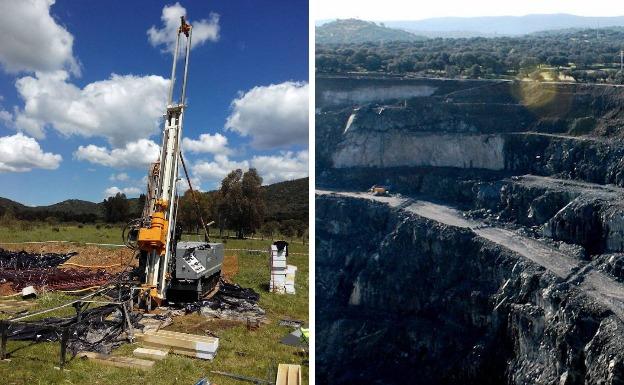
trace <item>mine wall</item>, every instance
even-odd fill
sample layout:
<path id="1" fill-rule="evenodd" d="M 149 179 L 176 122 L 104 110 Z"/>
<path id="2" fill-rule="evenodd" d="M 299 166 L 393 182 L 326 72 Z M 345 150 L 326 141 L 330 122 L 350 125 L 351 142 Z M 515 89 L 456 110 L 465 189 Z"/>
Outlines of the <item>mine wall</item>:
<path id="1" fill-rule="evenodd" d="M 622 314 L 612 311 L 624 297 L 624 149 L 622 138 L 624 90 L 616 87 L 569 84 L 383 78 L 317 77 L 316 148 L 318 190 L 365 192 L 373 183 L 387 185 L 393 196 L 424 200 L 457 209 L 466 220 L 479 221 L 473 228 L 457 227 L 378 202 L 326 193 L 317 195 L 317 343 L 318 375 L 329 384 L 396 383 L 450 384 L 624 384 Z M 576 261 L 572 272 L 561 275 L 478 233 L 481 227 L 508 231 L 524 239 L 531 239 Z M 581 287 L 591 274 L 601 274 L 599 282 L 608 282 L 610 301 L 599 301 Z"/>
<path id="2" fill-rule="evenodd" d="M 324 196 L 317 198 L 316 249 L 317 305 L 317 346 L 323 346 L 323 352 L 317 356 L 317 380 L 323 383 L 353 384 L 357 383 L 474 384 L 614 384 L 624 381 L 623 351 L 624 327 L 612 312 L 588 298 L 571 283 L 554 275 L 510 251 L 495 245 L 469 231 L 448 226 L 359 199 Z"/>

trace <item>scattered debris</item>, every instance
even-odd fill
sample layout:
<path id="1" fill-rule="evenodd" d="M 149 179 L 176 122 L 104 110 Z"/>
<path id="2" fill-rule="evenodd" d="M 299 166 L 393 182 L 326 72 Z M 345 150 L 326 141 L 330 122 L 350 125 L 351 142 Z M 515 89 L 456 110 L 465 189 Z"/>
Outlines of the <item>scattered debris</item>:
<path id="1" fill-rule="evenodd" d="M 298 329 L 290 333 L 281 339 L 280 343 L 290 346 L 304 348 L 308 347 L 308 338 L 303 331 L 309 329 L 298 328 Z"/>
<path id="2" fill-rule="evenodd" d="M 139 322 L 139 328 L 142 328 L 143 333 L 151 331 L 155 332 L 172 324 L 173 320 L 169 312 L 161 314 L 144 314 L 142 319 Z"/>
<path id="3" fill-rule="evenodd" d="M 215 295 L 208 299 L 185 305 L 187 313 L 197 312 L 207 317 L 245 322 L 259 323 L 266 321 L 266 313 L 257 303 L 260 297 L 258 293 L 249 288 L 243 288 L 239 285 L 221 281 L 219 289 Z"/>
<path id="4" fill-rule="evenodd" d="M 299 385 L 302 383 L 301 378 L 301 365 L 285 364 L 278 364 L 278 370 L 275 385 Z"/>
<path id="5" fill-rule="evenodd" d="M 219 339 L 214 337 L 195 335 L 168 331 L 160 330 L 156 332 L 147 332 L 137 336 L 143 344 L 153 348 L 166 349 L 175 354 L 184 355 L 197 358 L 211 360 L 215 357 L 219 344 Z"/>
<path id="6" fill-rule="evenodd" d="M 32 299 L 37 297 L 37 292 L 33 286 L 29 286 L 24 288 L 23 288 L 21 292 L 21 295 L 23 299 Z"/>
<path id="7" fill-rule="evenodd" d="M 63 254 L 53 253 L 41 254 L 29 253 L 23 250 L 18 252 L 10 251 L 0 248 L 0 269 L 20 270 L 31 269 L 49 268 L 56 267 L 70 259 L 72 256 L 77 254 L 76 252 Z"/>
<path id="8" fill-rule="evenodd" d="M 126 326 L 123 314 L 116 305 L 105 305 L 82 311 L 80 316 L 62 317 L 51 317 L 38 321 L 26 321 L 8 324 L 8 340 L 27 340 L 37 342 L 59 341 L 61 337 L 58 330 L 65 328 L 69 329 L 68 345 L 69 351 L 75 354 L 82 351 L 90 351 L 108 354 L 115 348 L 121 345 L 126 339 L 125 330 Z M 141 317 L 141 313 L 130 313 L 129 317 L 133 327 L 138 326 L 138 321 Z"/>
<path id="9" fill-rule="evenodd" d="M 281 326 L 285 326 L 293 328 L 299 328 L 304 325 L 304 321 L 298 320 L 286 319 L 282 319 L 279 321 L 279 325 Z"/>
<path id="10" fill-rule="evenodd" d="M 98 363 L 109 366 L 147 370 L 151 369 L 154 365 L 155 361 L 129 357 L 107 355 L 98 353 L 88 352 L 81 352 L 76 356 L 80 358 L 85 358 Z"/>

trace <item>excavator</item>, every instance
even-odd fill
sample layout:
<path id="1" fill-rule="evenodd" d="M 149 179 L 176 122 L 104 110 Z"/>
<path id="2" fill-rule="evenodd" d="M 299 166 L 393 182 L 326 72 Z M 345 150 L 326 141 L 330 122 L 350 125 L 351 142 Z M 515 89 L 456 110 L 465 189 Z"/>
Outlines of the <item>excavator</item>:
<path id="1" fill-rule="evenodd" d="M 177 184 L 179 180 L 179 164 L 182 164 L 192 196 L 195 197 L 182 155 L 180 147 L 184 114 L 186 109 L 186 91 L 192 33 L 192 27 L 182 15 L 180 26 L 177 30 L 176 45 L 174 53 L 168 99 L 164 116 L 164 125 L 161 150 L 159 159 L 149 167 L 145 204 L 141 217 L 133 220 L 127 225 L 122 234 L 126 245 L 136 250 L 139 265 L 136 276 L 140 284 L 132 288 L 133 294 L 138 300 L 138 304 L 150 310 L 167 302 L 195 301 L 214 289 L 219 281 L 224 252 L 223 243 L 209 243 L 207 226 L 200 216 L 205 235 L 204 241 L 181 241 L 182 227 L 177 222 L 178 201 Z M 181 88 L 176 94 L 180 96 L 175 101 L 177 64 L 182 46 L 185 46 L 183 77 Z"/>

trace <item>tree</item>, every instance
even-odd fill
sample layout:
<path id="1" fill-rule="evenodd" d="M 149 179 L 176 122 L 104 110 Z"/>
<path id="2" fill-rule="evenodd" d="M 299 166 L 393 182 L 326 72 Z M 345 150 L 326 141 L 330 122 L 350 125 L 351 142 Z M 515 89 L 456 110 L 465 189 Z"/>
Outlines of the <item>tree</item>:
<path id="1" fill-rule="evenodd" d="M 262 183 L 262 179 L 254 168 L 252 168 L 244 173 L 239 169 L 232 171 L 223 179 L 219 193 L 219 224 L 221 231 L 226 227 L 235 230 L 238 238 L 242 238 L 247 234 L 252 234 L 259 228 L 264 219 L 265 207 L 263 196 L 263 192 L 261 188 Z"/>
<path id="2" fill-rule="evenodd" d="M 133 217 L 137 218 L 142 217 L 143 212 L 146 200 L 146 195 L 141 193 L 139 197 L 138 197 L 135 209 L 135 212 L 133 213 Z"/>
<path id="3" fill-rule="evenodd" d="M 119 222 L 126 221 L 129 216 L 129 203 L 125 195 L 126 194 L 118 193 L 116 195 L 108 198 L 103 201 L 104 213 L 104 217 L 106 222 Z"/>

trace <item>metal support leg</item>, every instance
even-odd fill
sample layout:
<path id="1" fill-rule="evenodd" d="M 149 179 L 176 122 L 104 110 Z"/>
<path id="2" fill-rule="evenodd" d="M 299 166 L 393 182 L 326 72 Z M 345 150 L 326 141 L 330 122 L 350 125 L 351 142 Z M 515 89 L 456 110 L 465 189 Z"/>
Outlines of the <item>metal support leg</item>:
<path id="1" fill-rule="evenodd" d="M 134 332 L 131 319 L 130 318 L 128 310 L 125 303 L 121 304 L 124 321 L 123 319 L 123 330 L 126 331 L 128 338 L 129 342 L 132 343 L 134 342 Z"/>
<path id="2" fill-rule="evenodd" d="M 62 329 L 61 330 L 61 337 L 60 342 L 61 346 L 60 355 L 60 364 L 59 366 L 61 370 L 63 369 L 66 362 L 66 354 L 67 346 L 69 338 L 69 328 L 64 328 Z"/>
<path id="3" fill-rule="evenodd" d="M 0 322 L 0 336 L 1 334 L 0 341 L 0 360 L 3 360 L 7 358 L 7 354 L 6 349 L 7 351 L 8 329 L 8 324 L 4 322 Z"/>

